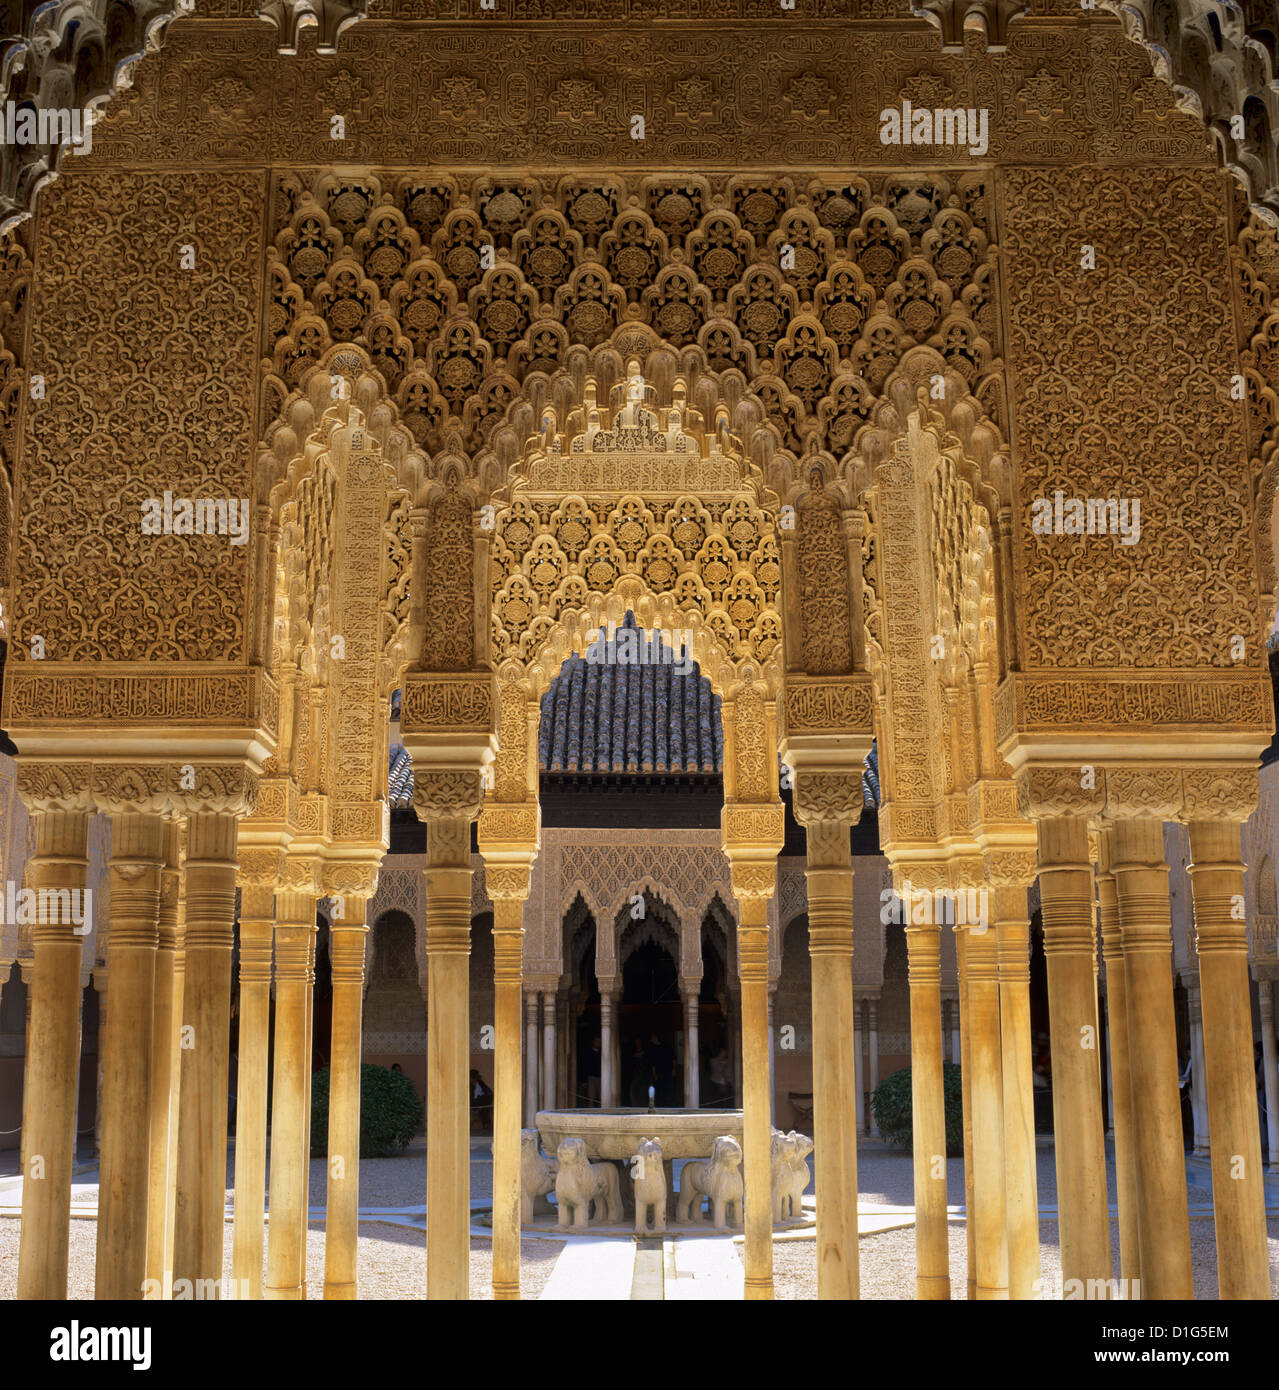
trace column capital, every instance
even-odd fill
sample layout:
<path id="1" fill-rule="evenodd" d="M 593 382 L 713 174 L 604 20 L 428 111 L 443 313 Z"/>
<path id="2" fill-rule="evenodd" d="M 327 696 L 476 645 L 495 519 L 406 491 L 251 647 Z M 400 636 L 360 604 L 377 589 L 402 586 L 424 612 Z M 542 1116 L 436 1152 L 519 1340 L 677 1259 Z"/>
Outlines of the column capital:
<path id="1" fill-rule="evenodd" d="M 536 801 L 519 803 L 494 801 L 490 799 L 485 801 L 479 814 L 478 842 L 487 864 L 491 855 L 500 852 L 505 858 L 507 852 L 528 854 L 530 863 L 540 847 L 540 804 Z"/>
<path id="2" fill-rule="evenodd" d="M 783 804 L 778 800 L 762 802 L 726 802 L 722 810 L 721 825 L 724 851 L 731 861 L 768 858 L 774 860 L 784 844 L 785 834 L 785 813 Z"/>
<path id="3" fill-rule="evenodd" d="M 285 876 L 286 852 L 284 846 L 274 847 L 253 846 L 240 848 L 238 857 L 237 882 L 241 888 L 267 888 L 273 891 L 276 886 L 283 882 Z"/>
<path id="4" fill-rule="evenodd" d="M 1259 782 L 1256 767 L 1205 766 L 1186 769 L 1182 776 L 1184 802 L 1182 812 L 1186 821 L 1222 820 L 1243 823 L 1254 813 L 1259 797 Z"/>
<path id="5" fill-rule="evenodd" d="M 1100 814 L 1104 805 L 1104 785 L 1095 764 L 1073 763 L 1064 765 L 1031 764 L 1020 768 L 1015 775 L 1019 813 L 1024 817 L 1039 819 L 1068 816 L 1090 818 Z"/>
<path id="6" fill-rule="evenodd" d="M 333 897 L 370 899 L 375 895 L 381 867 L 381 854 L 375 858 L 365 859 L 324 859 L 320 869 L 321 892 L 326 896 Z"/>
<path id="7" fill-rule="evenodd" d="M 490 900 L 526 901 L 530 893 L 531 863 L 514 863 L 507 861 L 492 863 L 485 859 L 485 889 Z"/>
<path id="8" fill-rule="evenodd" d="M 824 824 L 837 824 L 847 829 L 860 821 L 864 806 L 861 774 L 859 770 L 821 770 L 801 766 L 795 770 L 792 806 L 796 820 L 807 829 Z"/>
<path id="9" fill-rule="evenodd" d="M 321 895 L 321 883 L 323 872 L 323 860 L 320 856 L 301 854 L 297 855 L 289 854 L 286 858 L 284 875 L 279 885 L 280 891 L 307 896 L 317 900 Z"/>
<path id="10" fill-rule="evenodd" d="M 452 820 L 474 821 L 479 817 L 483 803 L 484 791 L 481 771 L 479 765 L 468 768 L 431 768 L 415 773 L 413 807 L 419 819 L 428 823 Z"/>

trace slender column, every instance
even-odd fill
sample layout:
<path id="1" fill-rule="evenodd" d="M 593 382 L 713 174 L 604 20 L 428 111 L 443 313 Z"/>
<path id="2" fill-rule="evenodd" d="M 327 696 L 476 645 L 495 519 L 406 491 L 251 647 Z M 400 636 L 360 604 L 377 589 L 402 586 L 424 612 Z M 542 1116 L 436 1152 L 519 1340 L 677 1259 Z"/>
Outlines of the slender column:
<path id="1" fill-rule="evenodd" d="M 977 1296 L 976 1238 L 978 1221 L 974 1184 L 972 1091 L 972 1072 L 970 1044 L 970 1013 L 967 984 L 966 951 L 967 944 L 966 933 L 956 931 L 955 938 L 959 995 L 958 1003 L 960 1048 L 963 1167 L 965 1198 L 966 1282 L 966 1298 L 974 1301 Z"/>
<path id="2" fill-rule="evenodd" d="M 916 1218 L 916 1297 L 920 1300 L 945 1300 L 950 1298 L 949 1251 L 946 1204 L 946 1134 L 943 1087 L 940 982 L 940 928 L 936 925 L 914 925 L 908 921 L 905 928 L 910 998 L 913 1159 Z"/>
<path id="3" fill-rule="evenodd" d="M 1279 1055 L 1276 1048 L 1274 996 L 1273 980 L 1268 976 L 1262 976 L 1257 982 L 1263 1056 L 1264 1093 L 1266 1104 L 1269 1160 L 1268 1169 L 1271 1174 L 1279 1174 Z"/>
<path id="4" fill-rule="evenodd" d="M 1097 1045 L 1097 1024 L 1094 961 L 1094 888 L 1088 848 L 1088 822 L 1083 816 L 1052 815 L 1037 822 L 1039 875 L 1049 998 L 1055 1150 L 1062 1274 L 1064 1280 L 1109 1280 L 1111 1268 L 1105 1158 Z"/>
<path id="5" fill-rule="evenodd" d="M 700 1109 L 700 1053 L 699 1030 L 699 989 L 695 985 L 685 993 L 686 1079 L 686 1106 L 691 1109 Z"/>
<path id="6" fill-rule="evenodd" d="M 1190 820 L 1191 860 L 1190 872 L 1197 936 L 1211 1152 L 1219 1295 L 1223 1299 L 1266 1299 L 1270 1296 L 1258 1111 L 1256 1099 L 1247 958 L 1248 943 L 1244 912 L 1245 874 L 1240 852 L 1240 826 L 1233 820 Z"/>
<path id="7" fill-rule="evenodd" d="M 67 1296 L 71 1178 L 75 1149 L 75 1097 L 79 1057 L 77 1019 L 83 939 L 64 898 L 50 896 L 31 928 L 33 961 L 30 991 L 31 1012 L 25 1061 L 23 1203 L 18 1274 L 18 1298 L 64 1300 Z M 33 810 L 36 852 L 27 869 L 28 886 L 36 890 L 67 890 L 82 903 L 87 867 L 88 813 L 81 811 Z"/>
<path id="8" fill-rule="evenodd" d="M 141 1300 L 147 1271 L 147 1222 L 150 1182 L 150 1122 L 156 955 L 165 824 L 157 814 L 112 814 L 108 950 L 113 1005 L 107 1031 L 103 1064 L 103 1141 L 96 1255 L 95 1298 L 115 1300 Z"/>
<path id="9" fill-rule="evenodd" d="M 976 1297 L 980 1300 L 1009 1298 L 1009 1255 L 1006 1222 L 1005 1161 L 998 956 L 996 933 L 984 924 L 964 928 L 958 935 L 965 936 L 971 1084 L 973 1175 L 976 1259 Z"/>
<path id="10" fill-rule="evenodd" d="M 100 1161 L 103 1115 L 102 1095 L 103 1073 L 103 1063 L 106 1053 L 106 1037 L 109 1019 L 108 968 L 104 965 L 93 970 L 91 975 L 92 985 L 99 997 L 96 1062 L 95 1069 L 95 1087 L 93 1156 Z M 77 1097 L 75 1106 L 78 1116 L 78 1105 L 79 1067 L 77 1067 Z M 82 999 L 78 1011 L 82 1018 Z"/>
<path id="11" fill-rule="evenodd" d="M 807 854 L 806 873 L 812 989 L 814 1136 L 816 1177 L 818 1298 L 846 1300 L 859 1298 L 856 1112 L 849 1098 L 856 1088 L 852 975 L 853 933 L 853 880 L 848 821 L 805 818 Z"/>
<path id="12" fill-rule="evenodd" d="M 961 1028 L 960 1019 L 961 1015 L 959 998 L 949 1000 L 950 1016 L 950 1028 L 949 1033 L 952 1064 L 959 1065 L 961 1057 Z"/>
<path id="13" fill-rule="evenodd" d="M 150 1088 L 151 1092 L 146 1277 L 157 1298 L 172 1297 L 172 1262 L 177 1119 L 179 1102 L 181 993 L 183 976 L 179 969 L 179 906 L 181 871 L 181 825 L 176 820 L 165 823 L 158 914 Z"/>
<path id="14" fill-rule="evenodd" d="M 230 813 L 201 813 L 188 816 L 185 885 L 185 979 L 183 1009 L 179 1158 L 174 1255 L 174 1279 L 222 1281 L 223 1264 L 227 1139 L 229 1031 L 238 817 Z"/>
<path id="15" fill-rule="evenodd" d="M 1133 1110 L 1126 977 L 1117 893 L 1113 871 L 1115 833 L 1108 827 L 1100 831 L 1097 885 L 1103 960 L 1106 972 L 1107 1026 L 1112 1087 L 1112 1117 L 1115 1151 L 1116 1185 L 1120 1242 L 1120 1273 L 1126 1289 L 1139 1291 L 1141 1266 Z"/>
<path id="16" fill-rule="evenodd" d="M 1191 1054 L 1191 1073 L 1190 1080 L 1192 1119 L 1193 1152 L 1196 1157 L 1208 1157 L 1210 1150 L 1210 1131 L 1206 1084 L 1206 1061 L 1200 984 L 1186 985 Z"/>
<path id="17" fill-rule="evenodd" d="M 177 824 L 178 848 L 177 900 L 176 912 L 173 995 L 173 1033 L 170 1092 L 172 1099 L 167 1166 L 167 1219 L 165 1233 L 164 1264 L 166 1288 L 172 1288 L 174 1262 L 179 1162 L 181 1087 L 184 1054 L 181 1046 L 185 1003 L 186 953 L 186 827 L 180 820 Z"/>
<path id="18" fill-rule="evenodd" d="M 469 1298 L 469 976 L 471 883 L 470 826 L 478 811 L 478 777 L 475 773 L 476 805 L 470 814 L 439 815 L 428 820 L 426 873 L 428 984 L 428 1019 L 427 1292 L 428 1300 L 465 1300 Z"/>
<path id="19" fill-rule="evenodd" d="M 538 1109 L 538 991 L 529 989 L 525 994 L 525 1039 L 524 1060 L 525 1082 L 525 1122 L 527 1127 L 533 1127 Z"/>
<path id="20" fill-rule="evenodd" d="M 854 1026 L 855 1112 L 857 1132 L 859 1136 L 867 1132 L 867 1115 L 864 1048 L 865 1042 L 865 1032 L 863 1026 L 863 1001 L 854 994 L 853 1015 Z"/>
<path id="21" fill-rule="evenodd" d="M 1008 1250 L 1009 1298 L 1016 1300 L 1033 1300 L 1040 1273 L 1037 1173 L 1035 1141 L 1032 1044 L 1030 1007 L 1029 928 L 1025 885 L 996 885 L 990 894 L 995 920 L 999 988 L 1006 1220 Z"/>
<path id="22" fill-rule="evenodd" d="M 25 989 L 24 1048 L 24 1076 L 22 1102 L 20 1146 L 20 1171 L 25 1174 L 27 1170 L 28 1139 L 29 1135 L 28 1106 L 30 1086 L 25 1072 L 31 1056 L 31 1024 L 34 989 L 34 961 L 30 957 L 18 961 L 20 973 Z M 73 1103 L 73 1126 L 78 1123 L 78 1093 Z M 77 1052 L 76 1076 L 78 1081 L 80 1051 L 83 1045 L 81 1036 L 81 1047 Z M 77 1135 L 73 1139 L 72 1162 L 74 1162 Z M 82 1020 L 83 1006 L 82 1001 L 78 1006 L 78 1013 Z M 83 998 L 83 991 L 78 991 L 79 998 Z"/>
<path id="23" fill-rule="evenodd" d="M 362 1013 L 368 928 L 366 918 L 368 897 L 362 892 L 337 896 L 330 922 L 330 954 L 332 989 L 329 1112 L 328 1120 L 324 1298 L 330 1300 L 358 1299 L 358 1231 L 362 1042 Z"/>
<path id="24" fill-rule="evenodd" d="M 773 1298 L 771 1174 L 771 1125 L 770 1121 L 767 976 L 768 934 L 766 897 L 745 897 L 738 890 L 739 908 L 738 945 L 738 969 L 741 986 L 741 1011 L 745 1209 L 745 1298 L 756 1300 Z M 735 892 L 739 866 L 733 864 Z"/>
<path id="25" fill-rule="evenodd" d="M 611 993 L 601 991 L 601 1047 L 600 1064 L 601 1070 L 600 1091 L 601 1107 L 609 1107 L 614 1105 L 613 1045 L 614 1021 L 614 999 Z"/>
<path id="26" fill-rule="evenodd" d="M 868 1089 L 873 1093 L 879 1083 L 879 1051 L 878 1006 L 879 1000 L 877 996 L 869 996 L 867 1000 L 868 1040 Z M 878 1137 L 879 1133 L 876 1119 L 872 1110 L 870 1115 L 869 1130 L 871 1137 Z"/>
<path id="27" fill-rule="evenodd" d="M 556 1040 L 557 1036 L 556 1015 L 556 1007 L 557 995 L 555 991 L 544 991 L 542 995 L 543 1007 L 543 1108 L 551 1110 L 556 1108 Z"/>
<path id="28" fill-rule="evenodd" d="M 530 890 L 530 863 L 493 863 L 486 857 L 486 887 L 494 906 L 495 1055 L 493 1141 L 492 1287 L 495 1301 L 520 1299 L 520 1250 L 521 1142 L 519 1118 L 521 1061 L 521 1009 L 524 905 Z"/>
<path id="29" fill-rule="evenodd" d="M 315 916 L 318 885 L 314 881 L 315 866 L 299 862 L 289 875 L 304 888 L 282 891 L 276 895 L 275 954 L 275 1023 L 270 1150 L 270 1209 L 265 1296 L 268 1300 L 303 1300 L 304 1291 L 310 1154 L 307 1145 L 307 1115 L 310 1099 L 310 1069 L 307 996 L 311 993 L 311 972 L 316 931 Z"/>
<path id="30" fill-rule="evenodd" d="M 239 927 L 239 962 L 240 1008 L 237 1088 L 237 1114 L 234 1176 L 235 1185 L 232 1272 L 236 1296 L 259 1301 L 263 1296 L 263 1260 L 265 1236 L 266 1164 L 271 967 L 275 914 L 275 892 L 270 884 L 244 884 L 241 888 L 241 911 Z"/>
<path id="31" fill-rule="evenodd" d="M 1164 859 L 1162 822 L 1151 815 L 1118 818 L 1114 824 L 1114 864 L 1124 956 L 1128 1014 L 1143 1297 L 1150 1299 L 1192 1299 L 1193 1291 L 1183 1136 L 1179 1093 L 1171 963 L 1171 924 L 1167 869 Z"/>

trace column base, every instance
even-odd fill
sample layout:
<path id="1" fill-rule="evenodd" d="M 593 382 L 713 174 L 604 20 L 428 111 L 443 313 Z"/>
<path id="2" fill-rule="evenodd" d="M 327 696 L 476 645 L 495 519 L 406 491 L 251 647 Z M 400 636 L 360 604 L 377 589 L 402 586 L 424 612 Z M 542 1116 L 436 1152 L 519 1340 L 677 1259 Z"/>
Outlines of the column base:
<path id="1" fill-rule="evenodd" d="M 753 1278 L 746 1276 L 744 1283 L 744 1296 L 746 1300 L 774 1300 L 774 1288 L 771 1276 L 767 1278 Z"/>
<path id="2" fill-rule="evenodd" d="M 934 1276 L 916 1275 L 916 1301 L 948 1301 L 951 1297 L 951 1286 L 949 1276 L 938 1275 Z"/>
<path id="3" fill-rule="evenodd" d="M 495 1301 L 520 1301 L 520 1286 L 518 1281 L 498 1283 L 493 1281 L 493 1296 Z"/>
<path id="4" fill-rule="evenodd" d="M 344 1283 L 336 1283 L 325 1281 L 323 1296 L 325 1300 L 358 1300 L 358 1284 L 354 1282 Z"/>

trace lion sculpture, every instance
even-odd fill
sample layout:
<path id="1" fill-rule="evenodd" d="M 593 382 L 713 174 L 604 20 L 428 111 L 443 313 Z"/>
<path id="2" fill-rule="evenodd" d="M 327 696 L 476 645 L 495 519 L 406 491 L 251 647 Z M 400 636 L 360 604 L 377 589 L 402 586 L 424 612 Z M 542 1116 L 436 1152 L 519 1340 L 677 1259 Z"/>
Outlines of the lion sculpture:
<path id="1" fill-rule="evenodd" d="M 631 1169 L 634 1185 L 635 1211 L 635 1232 L 642 1235 L 647 1229 L 649 1207 L 653 1213 L 653 1230 L 659 1232 L 666 1231 L 667 1183 L 660 1142 L 657 1138 L 640 1140 L 636 1156 L 631 1160 Z"/>
<path id="2" fill-rule="evenodd" d="M 521 1130 L 521 1224 L 530 1224 L 533 1220 L 536 1197 L 547 1195 L 555 1189 L 558 1165 L 556 1159 L 543 1154 L 540 1149 L 538 1131 L 534 1129 Z"/>
<path id="3" fill-rule="evenodd" d="M 793 1130 L 788 1133 L 772 1130 L 772 1195 L 774 1223 L 797 1220 L 802 1217 L 802 1195 L 810 1182 L 810 1174 L 806 1159 L 814 1147 L 812 1139 Z"/>
<path id="4" fill-rule="evenodd" d="M 558 1171 L 555 1182 L 559 1226 L 586 1229 L 589 1223 L 590 1208 L 593 1201 L 595 1220 L 601 1219 L 601 1206 L 609 1223 L 624 1221 L 618 1169 L 610 1162 L 589 1163 L 587 1159 L 585 1142 L 580 1138 L 570 1137 L 562 1140 L 557 1149 Z"/>
<path id="5" fill-rule="evenodd" d="M 702 1198 L 708 1198 L 711 1204 L 715 1228 L 722 1230 L 743 1225 L 743 1179 L 741 1169 L 743 1155 L 740 1143 L 731 1136 L 720 1136 L 714 1140 L 710 1160 L 689 1160 L 681 1169 L 676 1218 L 683 1222 L 701 1221 L 702 1217 Z"/>

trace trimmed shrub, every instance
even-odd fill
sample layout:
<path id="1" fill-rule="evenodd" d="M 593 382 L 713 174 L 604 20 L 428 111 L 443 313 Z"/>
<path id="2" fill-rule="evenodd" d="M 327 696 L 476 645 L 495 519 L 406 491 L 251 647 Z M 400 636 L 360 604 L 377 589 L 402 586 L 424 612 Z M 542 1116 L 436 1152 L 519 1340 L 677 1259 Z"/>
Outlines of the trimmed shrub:
<path id="1" fill-rule="evenodd" d="M 871 1095 L 871 1106 L 881 1136 L 905 1149 L 912 1150 L 912 1110 L 911 1069 L 906 1066 L 882 1080 Z M 963 1156 L 962 1082 L 960 1066 L 949 1063 L 943 1063 L 943 1088 L 945 1112 L 947 1153 L 949 1157 Z"/>
<path id="2" fill-rule="evenodd" d="M 388 1157 L 403 1151 L 420 1127 L 424 1116 L 424 1108 L 409 1077 L 385 1067 L 363 1064 L 361 1068 L 360 1126 L 360 1158 Z M 326 1066 L 312 1077 L 311 1151 L 312 1157 L 325 1157 L 328 1151 L 328 1134 L 330 1071 Z"/>

